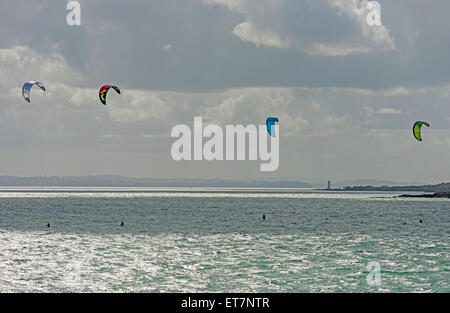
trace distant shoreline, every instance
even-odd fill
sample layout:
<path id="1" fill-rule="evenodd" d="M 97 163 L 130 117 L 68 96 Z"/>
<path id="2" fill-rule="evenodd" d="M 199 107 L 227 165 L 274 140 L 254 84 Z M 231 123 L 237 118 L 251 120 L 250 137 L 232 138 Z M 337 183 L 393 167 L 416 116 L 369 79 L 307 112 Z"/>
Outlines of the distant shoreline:
<path id="1" fill-rule="evenodd" d="M 282 180 L 251 180 L 215 179 L 208 179 L 194 178 L 190 179 L 176 178 L 138 178 L 113 175 L 86 175 L 84 176 L 41 176 L 27 177 L 5 176 L 0 176 L 0 187 L 29 186 L 40 187 L 38 186 L 55 187 L 150 187 L 181 187 L 185 188 L 196 187 L 214 187 L 259 188 L 312 188 L 313 186 L 308 183 L 298 181 Z"/>
<path id="2" fill-rule="evenodd" d="M 314 189 L 320 191 L 330 191 L 334 192 L 351 191 L 356 191 L 389 192 L 422 192 L 422 194 L 403 194 L 395 197 L 404 198 L 450 198 L 450 183 L 443 183 L 435 185 L 409 186 L 383 186 L 379 187 L 367 186 L 363 186 L 347 187 L 336 189 Z"/>
<path id="3" fill-rule="evenodd" d="M 379 191 L 386 192 L 416 192 L 443 193 L 450 192 L 450 182 L 444 182 L 439 184 L 433 185 L 407 186 L 382 186 L 378 187 L 370 186 L 355 186 L 351 187 L 347 186 L 340 189 L 323 189 L 321 190 L 336 191 L 376 191 L 381 192 Z"/>
<path id="4" fill-rule="evenodd" d="M 248 180 L 213 178 L 138 178 L 115 175 L 96 175 L 74 176 L 38 176 L 26 177 L 8 176 L 0 175 L 0 187 L 18 187 L 16 186 L 29 187 L 94 187 L 105 188 L 109 187 L 130 188 L 149 188 L 153 187 L 162 188 L 200 188 L 204 187 L 229 188 L 305 188 L 323 192 L 343 192 L 362 191 L 385 192 L 416 192 L 427 193 L 450 192 L 450 182 L 433 185 L 413 185 L 413 183 L 398 185 L 394 182 L 383 181 L 383 186 L 378 185 L 377 182 L 367 181 L 367 184 L 376 184 L 375 186 L 370 185 L 350 186 L 346 186 L 341 183 L 339 188 L 319 188 L 323 184 L 305 182 L 293 180 L 272 180 L 260 179 Z M 357 183 L 365 183 L 361 181 L 359 182 L 347 182 L 348 184 Z"/>
<path id="5" fill-rule="evenodd" d="M 450 198 L 450 182 L 444 182 L 439 184 L 433 185 L 427 185 L 393 186 L 384 186 L 376 187 L 368 185 L 366 186 L 346 186 L 342 188 L 331 188 L 313 189 L 317 191 L 340 192 L 359 192 L 357 191 L 369 192 L 419 192 L 423 194 L 403 194 L 395 196 L 397 198 Z"/>
<path id="6" fill-rule="evenodd" d="M 413 195 L 403 194 L 397 197 L 404 198 L 450 198 L 450 192 L 437 192 L 435 193 L 429 194 Z"/>

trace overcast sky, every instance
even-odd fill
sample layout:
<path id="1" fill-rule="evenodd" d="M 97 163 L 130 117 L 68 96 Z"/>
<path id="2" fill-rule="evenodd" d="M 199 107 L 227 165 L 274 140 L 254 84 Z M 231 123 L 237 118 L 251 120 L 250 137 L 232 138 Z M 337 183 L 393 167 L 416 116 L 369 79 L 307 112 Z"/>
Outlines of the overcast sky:
<path id="1" fill-rule="evenodd" d="M 32 176 L 37 175 L 80 175 L 113 174 L 140 177 L 222 178 L 239 179 L 382 179 L 398 181 L 436 182 L 450 180 L 450 2 L 445 0 L 412 0 L 380 1 L 382 26 L 367 25 L 367 1 L 343 0 L 81 0 L 81 26 L 66 25 L 66 0 L 3 0 L 0 5 L 0 175 Z M 259 172 L 260 161 L 173 161 L 170 155 L 172 127 L 178 124 L 193 126 L 194 116 L 202 116 L 205 124 L 263 124 L 268 116 L 278 116 L 280 128 L 280 166 L 276 172 Z M 43 82 L 48 91 L 32 89 L 30 104 L 22 98 L 21 87 L 27 79 Z M 98 98 L 98 88 L 107 83 L 118 84 L 123 94 L 108 93 L 108 105 L 103 107 Z M 428 121 L 432 126 L 423 130 L 423 143 L 412 137 L 412 126 L 416 120 Z"/>

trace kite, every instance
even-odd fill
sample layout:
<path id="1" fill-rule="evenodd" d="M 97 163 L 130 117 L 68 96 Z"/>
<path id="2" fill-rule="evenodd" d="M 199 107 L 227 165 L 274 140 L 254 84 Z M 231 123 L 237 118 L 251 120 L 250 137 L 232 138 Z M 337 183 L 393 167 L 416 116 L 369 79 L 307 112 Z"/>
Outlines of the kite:
<path id="1" fill-rule="evenodd" d="M 275 122 L 278 122 L 278 118 L 274 117 L 268 117 L 266 120 L 266 122 L 267 130 L 270 135 L 270 136 L 275 137 L 275 130 L 274 128 Z"/>
<path id="2" fill-rule="evenodd" d="M 39 82 L 33 81 L 28 81 L 23 85 L 22 92 L 23 96 L 26 101 L 29 102 L 30 102 L 30 91 L 33 86 L 33 85 L 37 85 L 38 87 L 44 91 L 45 91 L 45 88 L 43 84 Z"/>
<path id="3" fill-rule="evenodd" d="M 105 85 L 101 87 L 99 91 L 99 97 L 101 102 L 105 105 L 106 105 L 106 95 L 109 89 L 112 88 L 119 94 L 121 93 L 118 87 L 117 86 L 109 85 Z"/>
<path id="4" fill-rule="evenodd" d="M 415 138 L 419 141 L 422 141 L 421 133 L 421 129 L 422 125 L 427 125 L 425 126 L 430 127 L 430 124 L 426 122 L 422 121 L 418 121 L 414 124 L 413 129 L 413 134 Z"/>

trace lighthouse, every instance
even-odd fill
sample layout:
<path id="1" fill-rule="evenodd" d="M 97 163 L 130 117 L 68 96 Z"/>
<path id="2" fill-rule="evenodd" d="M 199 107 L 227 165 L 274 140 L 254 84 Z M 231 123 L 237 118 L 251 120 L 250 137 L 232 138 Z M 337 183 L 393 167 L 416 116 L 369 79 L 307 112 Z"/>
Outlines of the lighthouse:
<path id="1" fill-rule="evenodd" d="M 327 189 L 330 190 L 331 190 L 331 182 L 332 181 L 328 180 L 328 185 Z"/>

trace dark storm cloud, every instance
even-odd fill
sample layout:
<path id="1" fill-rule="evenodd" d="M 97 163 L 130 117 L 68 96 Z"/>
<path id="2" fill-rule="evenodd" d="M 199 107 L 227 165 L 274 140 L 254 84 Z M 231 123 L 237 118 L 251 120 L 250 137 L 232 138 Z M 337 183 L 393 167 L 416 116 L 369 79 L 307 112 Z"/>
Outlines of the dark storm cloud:
<path id="1" fill-rule="evenodd" d="M 80 1 L 82 12 L 82 27 L 65 25 L 66 1 L 3 1 L 0 7 L 2 13 L 0 46 L 6 47 L 16 44 L 27 45 L 36 50 L 44 52 L 58 48 L 73 68 L 82 72 L 93 81 L 112 80 L 129 88 L 164 90 L 202 91 L 251 86 L 337 86 L 379 89 L 398 86 L 417 87 L 445 84 L 450 81 L 450 67 L 446 66 L 450 44 L 450 38 L 447 34 L 450 24 L 447 14 L 450 9 L 450 2 L 435 0 L 432 4 L 421 1 L 381 1 L 383 22 L 395 42 L 395 50 L 375 49 L 369 52 L 336 57 L 311 55 L 300 49 L 313 43 L 326 45 L 343 43 L 357 47 L 363 40 L 359 23 L 331 4 L 346 1 L 272 1 L 280 4 L 264 9 L 265 1 L 230 1 L 230 3 L 243 3 L 242 11 L 229 9 L 223 5 L 213 5 L 201 0 L 107 1 Z M 256 31 L 268 30 L 295 43 L 285 49 L 261 46 L 240 40 L 233 31 L 237 25 L 247 21 Z M 209 1 L 223 3 L 228 1 Z"/>

